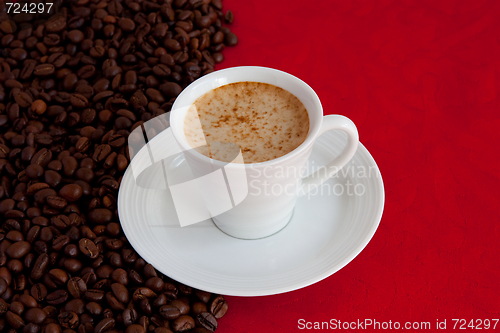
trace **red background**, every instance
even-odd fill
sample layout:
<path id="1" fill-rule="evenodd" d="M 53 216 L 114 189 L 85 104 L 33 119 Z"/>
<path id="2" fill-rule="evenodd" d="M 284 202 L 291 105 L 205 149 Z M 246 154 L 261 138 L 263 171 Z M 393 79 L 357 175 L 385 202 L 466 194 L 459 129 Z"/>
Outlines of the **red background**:
<path id="1" fill-rule="evenodd" d="M 293 74 L 310 84 L 320 97 L 326 113 L 344 114 L 356 123 L 363 143 L 379 165 L 385 183 L 386 201 L 382 221 L 375 235 L 363 252 L 344 268 L 330 277 L 310 287 L 280 295 L 248 298 L 228 296 L 229 312 L 220 321 L 219 333 L 236 332 L 298 332 L 298 320 L 327 321 L 333 318 L 343 321 L 374 319 L 378 321 L 430 321 L 434 331 L 436 319 L 447 320 L 447 328 L 453 327 L 452 318 L 477 319 L 500 318 L 500 272 L 499 268 L 500 208 L 500 161 L 499 157 L 500 105 L 500 1 L 360 1 L 224 0 L 224 10 L 232 9 L 236 20 L 230 27 L 239 37 L 239 45 L 224 51 L 226 59 L 218 68 L 246 65 L 258 65 L 276 68 Z"/>

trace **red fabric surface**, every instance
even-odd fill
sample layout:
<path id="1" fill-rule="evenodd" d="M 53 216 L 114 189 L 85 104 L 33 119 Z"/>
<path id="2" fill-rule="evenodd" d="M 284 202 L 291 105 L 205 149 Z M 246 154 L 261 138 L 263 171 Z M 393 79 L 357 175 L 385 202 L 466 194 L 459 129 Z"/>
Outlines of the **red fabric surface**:
<path id="1" fill-rule="evenodd" d="M 500 207 L 499 111 L 500 65 L 500 1 L 366 1 L 224 0 L 224 10 L 231 9 L 236 17 L 231 29 L 240 37 L 239 45 L 224 51 L 226 59 L 218 68 L 246 65 L 258 65 L 276 68 L 294 74 L 312 86 L 320 97 L 326 114 L 335 113 L 346 115 L 356 123 L 363 143 L 378 163 L 385 184 L 386 202 L 381 224 L 365 250 L 344 268 L 330 277 L 310 287 L 280 295 L 250 298 L 228 297 L 230 311 L 220 321 L 218 332 L 299 332 L 297 320 L 315 321 L 371 319 L 379 321 L 429 321 L 435 330 L 436 319 L 447 320 L 447 328 L 453 327 L 452 318 L 474 319 L 499 318 L 500 274 L 499 265 Z"/>

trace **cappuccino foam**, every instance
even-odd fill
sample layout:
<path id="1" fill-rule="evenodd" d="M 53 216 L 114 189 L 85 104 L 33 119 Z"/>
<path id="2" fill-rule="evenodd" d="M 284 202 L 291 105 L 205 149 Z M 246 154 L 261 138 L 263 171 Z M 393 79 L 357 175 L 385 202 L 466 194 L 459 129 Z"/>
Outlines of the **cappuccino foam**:
<path id="1" fill-rule="evenodd" d="M 198 98 L 188 111 L 184 123 L 184 132 L 189 144 L 203 154 L 214 159 L 230 162 L 235 158 L 234 149 L 241 149 L 244 163 L 255 163 L 268 161 L 282 156 L 292 151 L 305 141 L 309 130 L 309 119 L 307 110 L 298 98 L 286 90 L 273 85 L 256 82 L 238 82 L 219 87 L 210 91 Z"/>

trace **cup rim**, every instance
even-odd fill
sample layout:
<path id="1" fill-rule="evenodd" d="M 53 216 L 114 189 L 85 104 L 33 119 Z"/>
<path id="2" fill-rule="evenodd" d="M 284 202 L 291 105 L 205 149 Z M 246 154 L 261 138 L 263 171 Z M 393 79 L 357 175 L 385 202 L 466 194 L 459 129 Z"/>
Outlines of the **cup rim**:
<path id="1" fill-rule="evenodd" d="M 242 165 L 246 168 L 267 167 L 276 164 L 288 161 L 305 150 L 310 145 L 314 142 L 320 130 L 323 118 L 323 108 L 320 99 L 316 93 L 306 82 L 295 76 L 286 72 L 272 68 L 260 66 L 236 66 L 215 71 L 197 79 L 190 84 L 178 95 L 171 108 L 170 121 L 170 125 L 174 138 L 177 142 L 183 151 L 192 151 L 194 156 L 200 159 L 215 165 L 226 167 L 236 164 L 240 167 Z M 273 72 L 300 83 L 309 94 L 313 97 L 318 106 L 317 116 L 318 118 L 317 126 L 311 130 L 311 120 L 309 131 L 305 140 L 298 147 L 286 154 L 277 158 L 263 162 L 251 163 L 239 163 L 225 162 L 210 158 L 194 150 L 188 143 L 181 126 L 176 126 L 171 120 L 177 120 L 177 111 L 186 107 L 178 105 L 182 102 L 182 98 L 186 98 L 190 91 L 199 84 L 209 81 L 226 72 L 246 70 L 253 70 L 251 69 L 268 71 Z M 241 82 L 247 82 L 243 80 L 222 84 L 221 86 L 232 83 Z M 312 111 L 307 110 L 310 118 Z M 186 105 L 191 105 L 195 102 L 192 101 Z M 254 82 L 261 82 L 259 81 L 251 81 Z"/>

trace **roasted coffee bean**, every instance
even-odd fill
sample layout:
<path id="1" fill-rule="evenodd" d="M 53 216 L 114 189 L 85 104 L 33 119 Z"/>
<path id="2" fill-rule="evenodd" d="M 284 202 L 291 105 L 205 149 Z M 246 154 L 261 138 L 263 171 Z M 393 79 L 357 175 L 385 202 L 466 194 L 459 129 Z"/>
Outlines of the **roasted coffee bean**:
<path id="1" fill-rule="evenodd" d="M 92 259 L 94 259 L 98 257 L 99 251 L 95 244 L 92 240 L 86 238 L 82 238 L 79 242 L 79 248 L 82 254 Z"/>
<path id="2" fill-rule="evenodd" d="M 45 285 L 41 283 L 35 283 L 31 288 L 30 293 L 36 301 L 40 302 L 44 300 L 48 293 Z"/>
<path id="3" fill-rule="evenodd" d="M 47 313 L 43 310 L 38 308 L 31 308 L 26 311 L 24 315 L 25 320 L 29 322 L 34 324 L 39 325 L 43 323 L 47 317 Z"/>
<path id="4" fill-rule="evenodd" d="M 31 271 L 31 277 L 33 280 L 37 280 L 41 278 L 45 272 L 47 268 L 49 262 L 49 258 L 47 254 L 45 253 L 41 253 L 43 254 L 40 254 L 35 262 Z"/>
<path id="5" fill-rule="evenodd" d="M 172 305 L 164 305 L 160 307 L 159 312 L 162 317 L 168 320 L 174 320 L 176 319 L 181 315 L 180 310 L 176 307 Z"/>
<path id="6" fill-rule="evenodd" d="M 5 315 L 5 318 L 9 324 L 12 328 L 17 330 L 20 329 L 25 326 L 24 320 L 18 315 L 10 311 L 7 311 Z"/>
<path id="7" fill-rule="evenodd" d="M 177 299 L 178 300 L 172 300 L 169 304 L 178 308 L 180 312 L 181 315 L 184 315 L 189 313 L 190 309 L 189 304 Z"/>
<path id="8" fill-rule="evenodd" d="M 22 314 L 24 311 L 24 305 L 21 303 L 17 301 L 14 301 L 10 304 L 9 309 L 10 311 L 18 315 L 22 315 Z"/>
<path id="9" fill-rule="evenodd" d="M 231 10 L 228 10 L 225 15 L 225 22 L 229 24 L 233 23 L 234 19 L 234 16 Z"/>
<path id="10" fill-rule="evenodd" d="M 100 316 L 103 310 L 102 307 L 99 303 L 94 302 L 90 302 L 85 305 L 86 310 L 91 313 L 91 314 L 96 316 Z"/>
<path id="11" fill-rule="evenodd" d="M 88 215 L 88 218 L 90 222 L 98 224 L 104 224 L 108 223 L 112 220 L 113 216 L 112 212 L 108 209 L 102 208 L 98 208 L 90 211 Z"/>
<path id="12" fill-rule="evenodd" d="M 90 301 L 99 302 L 104 299 L 105 295 L 105 293 L 103 290 L 95 289 L 89 289 L 85 292 L 84 297 L 85 299 Z"/>
<path id="13" fill-rule="evenodd" d="M 237 44 L 238 43 L 238 39 L 236 35 L 234 33 L 230 32 L 225 35 L 225 43 L 229 46 L 233 46 Z"/>
<path id="14" fill-rule="evenodd" d="M 160 89 L 162 93 L 169 97 L 176 97 L 182 90 L 182 89 L 179 84 L 178 84 L 174 82 L 167 82 L 160 85 Z"/>
<path id="15" fill-rule="evenodd" d="M 98 163 L 105 160 L 106 157 L 111 153 L 111 149 L 110 145 L 106 144 L 101 144 L 103 145 L 99 145 L 96 149 L 93 156 L 93 160 Z"/>
<path id="16" fill-rule="evenodd" d="M 15 101 L 17 102 L 20 107 L 24 108 L 28 108 L 33 102 L 31 96 L 24 92 L 20 92 L 14 96 Z"/>
<path id="17" fill-rule="evenodd" d="M 136 301 L 140 301 L 141 299 L 148 298 L 156 297 L 157 296 L 151 289 L 144 287 L 140 287 L 136 289 L 133 294 L 133 300 Z"/>
<path id="18" fill-rule="evenodd" d="M 117 299 L 119 301 L 123 303 L 128 303 L 129 299 L 129 293 L 127 289 L 123 284 L 119 283 L 115 283 L 111 285 L 111 289 L 114 295 Z"/>
<path id="19" fill-rule="evenodd" d="M 195 295 L 204 303 L 208 303 L 210 299 L 211 295 L 210 293 L 200 290 L 195 290 Z"/>
<path id="20" fill-rule="evenodd" d="M 207 312 L 201 312 L 195 316 L 195 322 L 197 326 L 200 326 L 210 331 L 210 332 L 214 332 L 217 328 L 217 321 L 215 317 L 211 314 Z"/>
<path id="21" fill-rule="evenodd" d="M 194 328 L 195 324 L 195 323 L 194 319 L 190 316 L 186 315 L 183 315 L 176 319 L 172 322 L 171 327 L 177 332 L 185 332 L 190 330 Z"/>
<path id="22" fill-rule="evenodd" d="M 48 163 L 52 160 L 52 151 L 47 149 L 48 148 L 42 148 L 36 153 L 34 155 L 31 160 L 31 164 L 38 164 L 42 166 L 42 167 L 46 167 Z"/>
<path id="23" fill-rule="evenodd" d="M 62 269 L 54 268 L 49 271 L 49 275 L 52 280 L 53 281 L 58 284 L 66 284 L 69 278 L 68 274 L 63 270 Z"/>
<path id="24" fill-rule="evenodd" d="M 59 314 L 58 319 L 59 322 L 62 327 L 68 329 L 73 329 L 78 327 L 79 323 L 79 319 L 77 314 L 73 312 L 63 312 Z"/>
<path id="25" fill-rule="evenodd" d="M 117 299 L 111 292 L 107 292 L 105 298 L 107 303 L 110 307 L 113 310 L 117 311 L 121 311 L 125 310 L 125 305 L 119 301 Z"/>
<path id="26" fill-rule="evenodd" d="M 83 95 L 74 93 L 71 97 L 70 100 L 71 105 L 76 108 L 81 108 L 79 109 L 85 108 L 88 104 L 88 100 Z"/>
<path id="27" fill-rule="evenodd" d="M 51 187 L 54 188 L 58 186 L 61 182 L 62 181 L 62 177 L 58 172 L 51 170 L 46 170 L 44 173 L 44 179 L 46 183 L 47 184 Z"/>
<path id="28" fill-rule="evenodd" d="M 94 333 L 103 333 L 115 327 L 115 319 L 113 318 L 103 318 L 95 327 Z"/>
<path id="29" fill-rule="evenodd" d="M 196 315 L 202 312 L 208 312 L 206 303 L 201 302 L 196 302 L 192 304 L 191 308 L 191 312 Z"/>
<path id="30" fill-rule="evenodd" d="M 43 77 L 51 75 L 55 72 L 55 66 L 52 64 L 42 64 L 37 66 L 36 66 L 33 71 L 34 75 Z"/>
<path id="31" fill-rule="evenodd" d="M 23 304 L 25 308 L 33 308 L 38 306 L 38 304 L 36 300 L 31 296 L 27 294 L 23 294 L 19 296 L 18 300 Z"/>
<path id="32" fill-rule="evenodd" d="M 46 199 L 46 203 L 52 207 L 57 209 L 60 210 L 67 206 L 67 201 L 63 198 L 58 196 L 47 196 Z"/>
<path id="33" fill-rule="evenodd" d="M 142 326 L 137 324 L 133 324 L 129 326 L 128 326 L 125 332 L 126 333 L 145 333 L 146 331 L 146 329 Z"/>
<path id="34" fill-rule="evenodd" d="M 59 194 L 59 195 L 65 199 L 70 202 L 74 202 L 78 200 L 82 195 L 83 191 L 81 186 L 76 184 L 68 184 L 70 185 L 66 185 L 60 189 Z"/>
<path id="35" fill-rule="evenodd" d="M 24 257 L 31 249 L 31 244 L 25 241 L 18 241 L 9 246 L 6 250 L 6 254 L 11 258 L 18 259 Z"/>
<path id="36" fill-rule="evenodd" d="M 214 315 L 216 319 L 219 319 L 224 316 L 227 311 L 228 307 L 228 305 L 226 301 L 223 296 L 219 295 L 212 300 L 209 307 L 210 313 Z"/>
<path id="37" fill-rule="evenodd" d="M 76 159 L 72 156 L 66 156 L 62 159 L 61 163 L 62 162 L 63 169 L 65 176 L 69 177 L 73 175 L 76 170 L 78 166 L 78 163 Z"/>
<path id="38" fill-rule="evenodd" d="M 58 235 L 53 239 L 52 244 L 52 249 L 56 251 L 59 251 L 69 243 L 70 241 L 69 237 L 65 235 Z"/>
<path id="39" fill-rule="evenodd" d="M 59 289 L 61 290 L 57 290 L 51 293 L 46 296 L 46 302 L 51 305 L 58 305 L 63 303 L 67 300 L 68 296 L 68 294 L 65 290 Z"/>
<path id="40" fill-rule="evenodd" d="M 79 277 L 73 277 L 68 281 L 67 286 L 67 288 L 72 297 L 76 299 L 81 298 L 85 295 L 85 293 L 87 290 L 87 286 L 83 279 Z"/>

